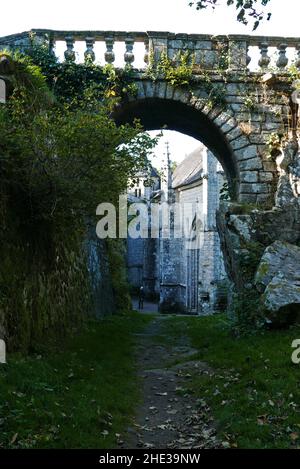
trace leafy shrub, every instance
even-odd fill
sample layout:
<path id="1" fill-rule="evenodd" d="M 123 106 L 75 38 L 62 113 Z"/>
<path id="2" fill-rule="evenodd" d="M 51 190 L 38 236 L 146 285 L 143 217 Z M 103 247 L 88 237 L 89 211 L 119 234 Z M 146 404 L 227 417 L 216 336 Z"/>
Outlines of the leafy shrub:
<path id="1" fill-rule="evenodd" d="M 116 202 L 120 194 L 126 190 L 128 179 L 148 164 L 147 156 L 156 142 L 143 133 L 140 125 L 117 127 L 109 115 L 110 109 L 106 101 L 99 101 L 98 89 L 83 86 L 83 95 L 89 99 L 80 100 L 82 85 L 80 78 L 75 86 L 72 67 L 64 66 L 64 86 L 55 96 L 55 86 L 52 95 L 46 85 L 51 83 L 51 74 L 45 79 L 38 68 L 27 57 L 21 57 L 19 62 L 12 59 L 14 65 L 12 76 L 14 87 L 8 103 L 0 108 L 0 218 L 0 310 L 7 341 L 10 349 L 28 350 L 51 336 L 63 336 L 81 323 L 91 310 L 91 288 L 85 252 L 83 246 L 87 233 L 87 219 L 96 226 L 95 213 L 97 205 L 104 201 Z M 124 275 L 124 261 L 120 250 L 111 250 L 111 272 L 117 306 L 123 311 L 130 309 L 128 290 Z M 55 62 L 41 50 L 40 61 L 45 60 L 49 69 L 56 67 Z M 77 93 L 73 102 L 69 99 L 75 88 Z M 64 99 L 59 99 L 60 93 L 64 95 Z"/>
<path id="2" fill-rule="evenodd" d="M 266 324 L 266 318 L 264 308 L 263 308 L 259 294 L 253 290 L 246 290 L 246 289 L 234 296 L 232 303 L 230 306 L 230 315 L 232 323 L 232 330 L 235 335 L 242 335 L 254 333 L 264 328 Z"/>

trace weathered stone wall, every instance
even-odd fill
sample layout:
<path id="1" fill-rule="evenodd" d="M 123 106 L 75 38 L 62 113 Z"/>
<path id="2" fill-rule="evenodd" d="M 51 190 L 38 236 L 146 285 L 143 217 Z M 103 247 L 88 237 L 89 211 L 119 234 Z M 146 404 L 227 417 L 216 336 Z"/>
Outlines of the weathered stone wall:
<path id="1" fill-rule="evenodd" d="M 277 158 L 279 177 L 275 199 L 276 203 L 271 210 L 264 210 L 238 204 L 227 203 L 222 205 L 217 215 L 218 227 L 228 275 L 235 286 L 236 290 L 242 294 L 246 290 L 252 290 L 254 295 L 260 296 L 261 306 L 273 323 L 282 323 L 288 318 L 293 317 L 289 313 L 300 312 L 300 266 L 298 260 L 290 261 L 294 258 L 299 257 L 300 235 L 300 199 L 297 189 L 299 180 L 294 172 L 300 160 L 297 142 L 293 139 L 283 148 Z M 268 272 L 275 272 L 269 277 Z M 260 288 L 263 282 L 264 288 Z M 259 279 L 265 278 L 264 282 Z"/>
<path id="2" fill-rule="evenodd" d="M 237 36 L 176 35 L 166 32 L 137 33 L 94 31 L 55 31 L 35 30 L 38 41 L 47 39 L 51 52 L 56 41 L 65 40 L 67 47 L 65 54 L 66 60 L 75 60 L 74 45 L 76 40 L 86 40 L 87 48 L 85 56 L 95 58 L 93 47 L 94 41 L 106 41 L 105 61 L 112 64 L 116 58 L 113 49 L 114 41 L 124 41 L 126 48 L 124 59 L 126 64 L 132 64 L 134 60 L 133 47 L 134 41 L 145 43 L 145 63 L 149 63 L 150 51 L 158 61 L 164 51 L 172 59 L 179 52 L 187 51 L 195 55 L 195 64 L 189 86 L 172 86 L 163 75 L 151 80 L 145 71 L 135 70 L 134 82 L 137 88 L 137 95 L 124 98 L 115 111 L 114 116 L 118 123 L 130 122 L 139 117 L 146 130 L 157 129 L 166 126 L 194 137 L 203 142 L 214 154 L 222 165 L 228 181 L 232 199 L 240 205 L 228 204 L 221 209 L 218 216 L 218 225 L 227 272 L 237 289 L 252 288 L 254 273 L 265 248 L 277 240 L 299 245 L 299 215 L 300 171 L 299 154 L 283 153 L 283 159 L 281 163 L 272 158 L 267 143 L 274 132 L 278 136 L 286 135 L 291 126 L 295 136 L 298 117 L 291 112 L 291 76 L 286 73 L 289 60 L 286 54 L 287 46 L 296 50 L 295 67 L 300 70 L 299 39 L 271 37 Z M 173 265 L 166 260 L 167 272 L 160 277 L 168 290 L 170 298 L 181 298 L 182 286 L 174 295 L 173 281 L 178 275 L 179 266 L 176 257 L 179 247 L 165 240 L 162 253 L 175 258 Z M 30 47 L 30 32 L 0 38 L 0 48 Z M 259 68 L 258 72 L 250 72 L 248 66 L 251 60 L 249 46 L 260 48 Z M 269 46 L 276 47 L 279 53 L 276 62 L 277 72 L 264 77 L 271 62 L 269 55 Z M 218 95 L 212 99 L 212 90 Z M 255 211 L 249 204 L 256 205 Z"/>
<path id="3" fill-rule="evenodd" d="M 92 290 L 95 316 L 99 317 L 107 314 L 111 314 L 115 312 L 115 306 L 110 271 L 110 266 L 105 241 L 97 238 L 94 228 L 91 227 L 88 238 L 86 241 L 85 246 L 87 253 L 88 270 L 90 274 L 90 279 Z"/>
<path id="4" fill-rule="evenodd" d="M 135 239 L 128 237 L 127 242 L 127 272 L 129 284 L 134 287 L 138 288 L 142 285 L 143 281 L 144 251 L 144 244 L 145 240 L 141 238 Z"/>
<path id="5" fill-rule="evenodd" d="M 135 70 L 135 83 L 138 89 L 137 96 L 125 99 L 116 110 L 115 116 L 118 121 L 130 121 L 139 116 L 147 129 L 156 129 L 166 125 L 171 129 L 178 130 L 193 136 L 201 141 L 212 151 L 222 164 L 236 200 L 249 203 L 272 203 L 278 174 L 274 162 L 269 158 L 266 143 L 273 132 L 280 133 L 285 130 L 291 113 L 289 103 L 291 92 L 290 81 L 285 72 L 289 62 L 286 52 L 287 47 L 295 49 L 296 67 L 300 67 L 298 51 L 298 39 L 289 38 L 244 36 L 217 36 L 194 34 L 175 34 L 167 32 L 147 32 L 132 33 L 116 31 L 58 31 L 36 30 L 0 38 L 0 48 L 29 48 L 33 32 L 36 42 L 48 42 L 50 51 L 54 52 L 55 41 L 66 41 L 65 60 L 74 61 L 76 41 L 86 41 L 85 57 L 95 59 L 94 42 L 101 41 L 106 43 L 105 61 L 112 64 L 115 60 L 114 41 L 123 41 L 125 45 L 124 63 L 134 64 L 134 42 L 143 42 L 145 46 L 145 63 L 149 65 L 151 53 L 156 61 L 165 53 L 172 59 L 179 53 L 187 52 L 194 55 L 194 67 L 189 86 L 181 87 L 172 86 L 165 78 L 159 76 L 156 80 L 148 79 L 145 71 Z M 277 72 L 266 81 L 262 79 L 270 65 L 276 65 L 271 60 L 269 47 L 276 47 L 279 53 L 276 60 Z M 260 51 L 257 72 L 249 71 L 248 66 L 252 64 L 249 49 L 250 45 Z M 211 95 L 212 90 L 217 91 L 217 95 L 212 102 Z"/>
<path id="6" fill-rule="evenodd" d="M 171 235 L 171 239 L 160 241 L 160 253 L 161 275 L 162 281 L 160 299 L 162 307 L 166 309 L 176 306 L 178 311 L 185 310 L 190 313 L 207 314 L 214 312 L 219 299 L 219 283 L 226 277 L 225 273 L 219 239 L 216 227 L 216 213 L 219 203 L 219 193 L 224 181 L 223 173 L 215 157 L 209 152 L 199 149 L 199 159 L 202 158 L 203 174 L 195 182 L 181 186 L 174 190 L 173 199 L 182 204 L 193 204 L 185 215 L 189 222 L 182 239 L 174 239 Z M 195 237 L 194 242 L 190 242 Z"/>
<path id="7" fill-rule="evenodd" d="M 257 83 L 257 76 L 251 75 L 246 79 L 230 73 L 225 84 L 220 76 L 211 76 L 212 82 L 224 88 L 225 108 L 216 104 L 212 109 L 208 102 L 208 95 L 201 80 L 191 90 L 187 91 L 173 87 L 164 80 L 153 81 L 137 76 L 138 96 L 130 99 L 128 103 L 124 102 L 118 111 L 116 117 L 121 121 L 129 119 L 134 116 L 140 117 L 146 128 L 159 128 L 164 125 L 192 136 L 203 142 L 215 155 L 221 163 L 225 171 L 228 181 L 236 195 L 236 200 L 248 203 L 264 203 L 268 202 L 272 205 L 278 174 L 275 162 L 270 157 L 269 150 L 266 144 L 272 133 L 284 133 L 290 109 L 288 105 L 289 85 L 279 82 L 267 87 Z M 150 105 L 152 114 L 147 115 Z"/>

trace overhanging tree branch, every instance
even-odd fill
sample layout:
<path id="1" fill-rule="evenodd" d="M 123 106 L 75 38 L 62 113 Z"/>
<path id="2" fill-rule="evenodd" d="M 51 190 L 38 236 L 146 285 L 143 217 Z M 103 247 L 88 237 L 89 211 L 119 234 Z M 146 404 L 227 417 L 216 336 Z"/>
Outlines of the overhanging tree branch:
<path id="1" fill-rule="evenodd" d="M 265 8 L 271 0 L 197 0 L 195 1 L 190 1 L 188 5 L 192 7 L 195 6 L 197 10 L 202 10 L 210 7 L 214 9 L 220 5 L 225 2 L 229 6 L 235 6 L 237 11 L 237 21 L 245 25 L 248 25 L 250 21 L 253 22 L 253 30 L 256 30 L 260 24 L 264 20 L 270 20 L 272 13 L 270 12 L 266 12 Z"/>

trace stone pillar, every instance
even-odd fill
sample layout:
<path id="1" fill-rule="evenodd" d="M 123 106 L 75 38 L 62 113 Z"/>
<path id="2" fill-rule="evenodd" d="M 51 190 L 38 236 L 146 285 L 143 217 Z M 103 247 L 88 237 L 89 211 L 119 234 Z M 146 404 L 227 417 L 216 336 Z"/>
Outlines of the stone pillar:
<path id="1" fill-rule="evenodd" d="M 149 53 L 154 56 L 154 61 L 158 61 L 162 53 L 168 53 L 168 40 L 169 32 L 147 32 L 147 33 L 149 37 Z"/>
<path id="2" fill-rule="evenodd" d="M 248 54 L 248 45 L 247 36 L 239 36 L 241 37 L 233 36 L 229 36 L 228 51 L 228 69 L 234 71 L 244 71 L 247 67 L 250 61 Z"/>
<path id="3" fill-rule="evenodd" d="M 219 204 L 219 196 L 223 178 L 220 169 L 220 165 L 215 157 L 209 150 L 203 153 L 203 182 L 202 186 L 203 194 L 203 206 L 202 206 L 204 225 L 204 229 L 202 235 L 202 240 L 200 244 L 199 259 L 199 306 L 200 314 L 208 314 L 213 312 L 217 297 L 218 283 L 224 276 L 223 260 L 220 245 L 220 241 L 216 227 L 216 214 Z"/>

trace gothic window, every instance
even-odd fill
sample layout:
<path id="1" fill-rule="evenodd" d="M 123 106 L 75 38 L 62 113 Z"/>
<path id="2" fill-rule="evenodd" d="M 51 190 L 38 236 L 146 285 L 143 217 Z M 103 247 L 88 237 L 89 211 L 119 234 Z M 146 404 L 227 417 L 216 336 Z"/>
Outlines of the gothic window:
<path id="1" fill-rule="evenodd" d="M 0 79 L 0 103 L 6 103 L 6 84 L 4 80 L 2 79 Z"/>

